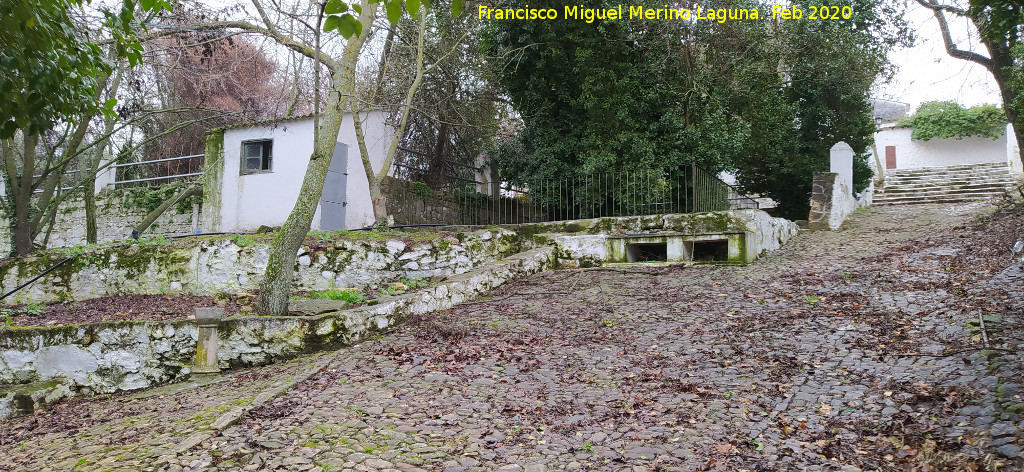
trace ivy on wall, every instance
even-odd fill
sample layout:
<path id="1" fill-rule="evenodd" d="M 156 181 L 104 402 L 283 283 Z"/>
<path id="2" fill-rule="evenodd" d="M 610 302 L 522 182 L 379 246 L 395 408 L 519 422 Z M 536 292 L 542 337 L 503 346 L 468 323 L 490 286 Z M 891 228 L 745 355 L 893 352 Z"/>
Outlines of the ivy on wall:
<path id="1" fill-rule="evenodd" d="M 933 101 L 922 104 L 913 116 L 898 121 L 897 126 L 912 128 L 912 140 L 927 141 L 934 138 L 950 138 L 961 139 L 974 136 L 996 139 L 1003 135 L 1006 129 L 1007 119 L 1003 110 L 993 105 L 982 105 L 969 108 L 965 108 L 953 101 Z"/>
<path id="2" fill-rule="evenodd" d="M 147 212 L 151 212 L 160 206 L 166 200 L 174 198 L 184 190 L 182 185 L 178 184 L 171 184 L 153 188 L 148 188 L 144 187 L 128 189 L 125 193 L 125 206 L 129 208 L 138 208 Z M 191 196 L 178 201 L 175 205 L 175 211 L 179 214 L 190 212 L 194 203 L 201 203 L 203 197 L 199 196 Z"/>

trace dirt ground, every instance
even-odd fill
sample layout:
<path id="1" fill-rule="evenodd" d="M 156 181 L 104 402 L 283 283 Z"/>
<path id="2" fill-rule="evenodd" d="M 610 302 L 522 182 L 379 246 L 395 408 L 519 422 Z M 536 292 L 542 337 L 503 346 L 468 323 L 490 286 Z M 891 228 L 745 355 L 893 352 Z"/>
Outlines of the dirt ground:
<path id="1" fill-rule="evenodd" d="M 965 204 L 873 208 L 855 213 L 840 232 L 801 233 L 782 249 L 744 267 L 622 265 L 544 273 L 505 285 L 484 298 L 412 321 L 386 336 L 320 358 L 330 366 L 196 446 L 178 452 L 172 446 L 196 431 L 207 431 L 217 412 L 252 400 L 256 392 L 293 371 L 279 366 L 226 374 L 216 385 L 148 395 L 128 394 L 69 402 L 35 415 L 0 422 L 0 470 L 125 470 L 478 471 L 833 470 L 837 471 L 1020 470 L 1024 461 L 1024 370 L 1022 320 L 1024 270 L 1010 259 L 1010 245 L 1024 236 L 1024 208 Z"/>
<path id="2" fill-rule="evenodd" d="M 14 313 L 11 325 L 21 327 L 67 325 L 107 321 L 165 321 L 187 319 L 194 316 L 194 309 L 198 306 L 214 306 L 216 302 L 212 296 L 162 295 L 123 295 L 125 296 L 104 297 L 86 300 L 61 302 L 45 305 L 2 305 L 0 309 L 7 309 Z M 238 312 L 240 307 L 231 299 L 224 305 L 226 315 L 230 316 Z"/>

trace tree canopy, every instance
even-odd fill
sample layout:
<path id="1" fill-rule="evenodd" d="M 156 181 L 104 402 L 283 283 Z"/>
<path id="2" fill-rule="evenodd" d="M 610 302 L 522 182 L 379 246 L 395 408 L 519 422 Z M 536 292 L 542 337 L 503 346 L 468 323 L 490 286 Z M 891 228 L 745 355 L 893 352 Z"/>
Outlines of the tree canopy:
<path id="1" fill-rule="evenodd" d="M 695 161 L 711 171 L 734 170 L 743 188 L 778 200 L 785 217 L 806 218 L 812 174 L 829 169 L 828 150 L 840 140 L 849 143 L 860 156 L 855 165 L 856 192 L 867 186 L 871 174 L 865 158 L 874 130 L 867 96 L 875 79 L 889 72 L 886 54 L 893 47 L 911 39 L 898 3 L 856 0 L 824 4 L 853 6 L 850 17 L 827 21 L 733 20 L 715 23 L 706 20 L 650 21 L 628 19 L 587 22 L 568 20 L 530 21 L 492 21 L 485 47 L 495 58 L 494 73 L 524 121 L 519 136 L 496 153 L 503 170 L 514 179 L 565 176 L 573 173 L 644 167 L 666 168 Z M 755 8 L 768 17 L 772 8 L 764 2 L 752 1 L 703 2 L 705 8 Z M 563 8 L 562 1 L 529 2 L 533 8 Z M 520 8 L 519 0 L 510 0 L 501 7 Z M 809 12 L 808 2 L 795 2 L 795 6 Z M 613 6 L 608 1 L 594 8 Z"/>
<path id="2" fill-rule="evenodd" d="M 993 105 L 984 105 L 966 108 L 953 101 L 934 101 L 924 103 L 920 106 L 913 116 L 899 120 L 898 125 L 912 128 L 912 139 L 927 141 L 934 138 L 950 138 L 961 139 L 974 136 L 996 139 L 1005 133 L 1007 121 L 1004 111 Z"/>
<path id="3" fill-rule="evenodd" d="M 0 3 L 0 108 L 0 139 L 11 138 L 19 129 L 34 135 L 51 128 L 55 122 L 102 107 L 111 110 L 114 102 L 97 103 L 94 94 L 98 78 L 110 73 L 113 63 L 96 42 L 101 38 L 90 38 L 89 31 L 75 28 L 69 16 L 86 3 L 82 0 L 9 0 Z M 102 32 L 114 46 L 114 51 L 134 65 L 140 61 L 142 48 L 135 36 L 139 30 L 136 14 L 171 8 L 167 0 L 125 0 L 117 10 L 96 8 L 104 16 Z"/>

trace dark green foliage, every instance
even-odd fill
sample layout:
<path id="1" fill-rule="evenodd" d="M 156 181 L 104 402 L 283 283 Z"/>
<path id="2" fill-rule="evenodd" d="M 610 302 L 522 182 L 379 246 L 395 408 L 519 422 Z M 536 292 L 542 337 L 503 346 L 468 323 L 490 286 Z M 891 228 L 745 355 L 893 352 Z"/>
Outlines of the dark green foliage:
<path id="1" fill-rule="evenodd" d="M 94 96 L 97 77 L 110 73 L 112 63 L 90 35 L 97 32 L 75 27 L 67 13 L 89 2 L 81 0 L 5 0 L 0 5 L 0 64 L 0 139 L 10 138 L 19 129 L 31 134 L 38 134 L 53 127 L 55 122 L 100 109 L 112 112 L 113 102 L 99 104 Z M 135 17 L 138 6 L 147 11 L 171 9 L 167 1 L 144 0 L 140 2 L 125 0 L 119 10 L 110 10 L 103 5 L 90 7 L 103 16 L 103 28 L 112 36 L 115 53 L 135 66 L 141 59 L 142 47 L 134 37 L 138 33 L 139 23 Z"/>
<path id="2" fill-rule="evenodd" d="M 859 193 L 866 189 L 871 184 L 874 174 L 873 168 L 869 162 L 870 154 L 865 154 L 863 155 L 855 156 L 853 163 L 853 189 L 855 193 Z"/>
<path id="3" fill-rule="evenodd" d="M 855 161 L 855 191 L 861 191 L 871 180 L 866 158 L 874 130 L 867 98 L 874 80 L 888 72 L 886 53 L 894 46 L 908 43 L 910 34 L 902 20 L 902 7 L 895 2 L 867 0 L 813 2 L 817 4 L 852 5 L 853 16 L 847 20 L 809 21 L 732 20 L 722 23 L 703 21 L 546 21 L 492 21 L 485 48 L 501 59 L 495 63 L 495 74 L 525 123 L 517 138 L 500 146 L 495 159 L 513 182 L 599 171 L 647 168 L 669 169 L 695 161 L 711 171 L 734 170 L 743 189 L 770 197 L 779 202 L 783 216 L 806 219 L 812 174 L 829 169 L 829 149 L 840 140 L 849 144 L 859 156 Z M 703 8 L 759 8 L 762 17 L 772 15 L 769 3 L 721 0 L 701 3 Z M 562 1 L 530 2 L 530 8 L 556 8 L 563 12 Z M 495 6 L 517 8 L 526 2 L 508 1 Z M 606 1 L 586 5 L 593 8 L 616 6 Z M 809 2 L 795 2 L 807 15 Z"/>
<path id="4" fill-rule="evenodd" d="M 1010 79 L 1007 85 L 1013 92 L 1013 101 L 1003 105 L 1019 111 L 1024 109 L 1024 71 L 1022 67 L 1017 70 L 1010 70 Z M 1024 44 L 1017 44 L 1012 50 L 1013 60 L 1015 64 L 1024 64 Z"/>
<path id="5" fill-rule="evenodd" d="M 683 148 L 683 143 L 726 136 L 715 132 L 717 128 L 734 124 L 731 117 L 714 114 L 716 121 L 707 128 L 687 129 L 683 110 L 694 91 L 687 90 L 679 80 L 681 63 L 670 59 L 678 45 L 666 43 L 663 37 L 641 31 L 641 25 L 623 21 L 586 22 L 573 20 L 547 21 L 495 21 L 488 32 L 486 42 L 488 51 L 503 58 L 496 66 L 497 77 L 526 123 L 516 142 L 505 144 L 497 154 L 498 165 L 516 180 L 562 177 L 581 172 L 598 172 L 633 167 L 654 167 L 689 163 L 690 157 Z M 723 168 L 718 151 L 728 146 L 714 146 L 715 152 L 703 157 L 702 163 L 711 168 Z M 556 8 L 561 13 L 570 2 L 550 1 L 528 2 L 531 8 Z M 618 5 L 609 1 L 587 3 L 587 8 L 606 8 Z M 522 8 L 526 2 L 511 1 L 498 5 L 503 8 Z"/>
<path id="6" fill-rule="evenodd" d="M 411 189 L 413 194 L 423 198 L 428 198 L 432 196 L 432 191 L 426 183 L 417 181 L 412 183 L 412 187 Z"/>
<path id="7" fill-rule="evenodd" d="M 1007 121 L 1004 111 L 993 105 L 982 105 L 965 109 L 957 103 L 950 101 L 933 101 L 922 104 L 914 115 L 900 120 L 897 125 L 912 128 L 912 139 L 926 141 L 935 138 L 949 138 L 962 139 L 966 137 L 976 136 L 996 139 L 1005 133 Z"/>

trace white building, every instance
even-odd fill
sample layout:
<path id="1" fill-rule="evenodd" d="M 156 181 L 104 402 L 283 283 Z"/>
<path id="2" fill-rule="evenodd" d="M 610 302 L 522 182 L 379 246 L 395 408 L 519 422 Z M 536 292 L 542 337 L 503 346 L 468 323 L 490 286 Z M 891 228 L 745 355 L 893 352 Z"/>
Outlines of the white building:
<path id="1" fill-rule="evenodd" d="M 875 143 L 879 161 L 887 170 L 898 169 L 910 169 L 991 163 L 1007 163 L 1016 174 L 1021 173 L 1021 163 L 1019 151 L 1013 133 L 1012 125 L 1007 125 L 1006 131 L 996 139 L 975 136 L 962 139 L 933 139 L 925 141 L 911 139 L 912 129 L 890 126 L 875 132 Z"/>
<path id="2" fill-rule="evenodd" d="M 263 226 L 279 226 L 284 223 L 296 202 L 313 148 L 314 122 L 310 115 L 296 118 L 230 126 L 224 129 L 222 136 L 215 132 L 208 136 L 206 161 L 204 167 L 204 198 L 202 232 L 248 232 Z M 367 179 L 357 145 L 352 117 L 348 112 L 342 122 L 337 145 L 311 229 L 331 230 L 360 228 L 373 224 L 374 220 Z M 382 165 L 393 135 L 393 128 L 387 124 L 387 113 L 380 111 L 372 111 L 362 115 L 365 143 L 376 173 Z M 209 151 L 220 139 L 219 160 Z"/>

